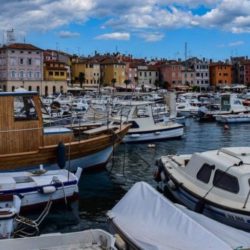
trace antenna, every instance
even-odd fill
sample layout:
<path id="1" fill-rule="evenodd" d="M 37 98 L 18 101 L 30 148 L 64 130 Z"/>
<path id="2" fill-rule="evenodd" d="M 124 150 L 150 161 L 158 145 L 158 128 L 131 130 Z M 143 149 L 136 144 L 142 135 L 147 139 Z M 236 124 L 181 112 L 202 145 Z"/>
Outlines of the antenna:
<path id="1" fill-rule="evenodd" d="M 185 42 L 185 50 L 184 54 L 185 60 L 185 70 L 184 75 L 185 83 L 184 83 L 186 86 L 187 82 L 187 42 Z"/>

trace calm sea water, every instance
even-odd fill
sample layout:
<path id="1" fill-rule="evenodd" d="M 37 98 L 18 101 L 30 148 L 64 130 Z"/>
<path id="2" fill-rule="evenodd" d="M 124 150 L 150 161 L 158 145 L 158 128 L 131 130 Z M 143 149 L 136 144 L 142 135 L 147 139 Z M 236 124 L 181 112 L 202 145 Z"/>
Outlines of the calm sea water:
<path id="1" fill-rule="evenodd" d="M 107 229 L 106 224 L 106 212 L 116 204 L 133 184 L 139 181 L 145 181 L 155 187 L 157 186 L 153 179 L 153 173 L 155 169 L 155 162 L 160 156 L 168 154 L 177 154 L 199 152 L 207 150 L 230 146 L 250 146 L 250 124 L 240 124 L 230 125 L 229 129 L 225 130 L 222 125 L 215 123 L 199 123 L 191 118 L 186 121 L 185 134 L 182 139 L 165 141 L 154 143 L 156 148 L 149 148 L 147 144 L 121 144 L 115 151 L 114 157 L 109 163 L 106 170 L 101 172 L 89 174 L 83 174 L 79 183 L 80 197 L 79 202 L 73 204 L 73 208 L 69 209 L 65 207 L 58 209 L 53 209 L 42 225 L 41 233 L 56 232 L 54 231 L 66 232 L 92 228 L 100 228 Z"/>

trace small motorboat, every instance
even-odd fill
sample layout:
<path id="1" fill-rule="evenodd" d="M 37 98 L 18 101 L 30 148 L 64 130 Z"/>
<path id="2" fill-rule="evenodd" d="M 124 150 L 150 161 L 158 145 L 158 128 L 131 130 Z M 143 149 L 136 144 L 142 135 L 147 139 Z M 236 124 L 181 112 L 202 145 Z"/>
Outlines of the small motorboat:
<path id="1" fill-rule="evenodd" d="M 127 133 L 123 138 L 123 142 L 128 143 L 136 143 L 153 141 L 171 139 L 177 138 L 181 138 L 184 133 L 184 126 L 178 123 L 170 121 L 167 117 L 164 117 L 163 121 L 159 122 L 154 119 L 152 104 L 151 102 L 141 101 L 133 101 L 129 102 L 120 103 L 122 106 L 117 116 L 113 117 L 113 121 L 111 125 L 130 124 L 130 127 Z"/>
<path id="2" fill-rule="evenodd" d="M 21 211 L 22 211 L 34 208 L 43 208 L 43 205 L 46 205 L 50 200 L 54 203 L 62 201 L 67 203 L 69 201 L 78 198 L 78 183 L 81 173 L 82 169 L 78 167 L 78 171 L 74 174 L 65 169 L 55 170 L 51 170 L 47 171 L 41 168 L 41 169 L 32 171 L 28 171 L 12 172 L 1 173 L 0 180 L 0 195 L 14 195 L 18 196 L 21 200 Z"/>
<path id="3" fill-rule="evenodd" d="M 158 172 L 156 175 L 158 180 L 162 180 L 165 184 L 166 191 L 170 192 L 177 202 L 183 204 L 192 210 L 196 211 L 221 222 L 243 230 L 250 231 L 250 185 L 250 170 L 249 166 L 250 162 L 250 147 L 230 147 L 228 148 L 222 148 L 218 150 L 214 150 L 186 155 L 174 155 L 162 156 L 158 162 Z"/>

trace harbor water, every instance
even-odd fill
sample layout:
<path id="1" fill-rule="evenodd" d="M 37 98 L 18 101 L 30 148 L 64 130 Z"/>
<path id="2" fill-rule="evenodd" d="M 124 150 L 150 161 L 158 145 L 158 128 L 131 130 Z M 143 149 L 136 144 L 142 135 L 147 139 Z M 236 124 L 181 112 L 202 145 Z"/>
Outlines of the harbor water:
<path id="1" fill-rule="evenodd" d="M 107 170 L 93 173 L 83 173 L 79 185 L 80 196 L 79 201 L 73 204 L 72 208 L 63 207 L 53 209 L 42 225 L 41 232 L 43 233 L 76 231 L 84 229 L 95 228 L 100 228 L 107 229 L 105 213 L 116 204 L 133 184 L 139 181 L 144 181 L 155 187 L 158 186 L 153 179 L 153 175 L 155 168 L 155 162 L 160 156 L 168 154 L 178 154 L 198 152 L 224 147 L 237 146 L 250 146 L 250 135 L 249 124 L 240 124 L 230 125 L 228 129 L 217 123 L 200 123 L 190 118 L 186 122 L 185 133 L 182 139 L 154 142 L 154 147 L 149 147 L 148 143 L 142 144 L 122 144 L 117 147 L 112 158 L 107 166 Z"/>

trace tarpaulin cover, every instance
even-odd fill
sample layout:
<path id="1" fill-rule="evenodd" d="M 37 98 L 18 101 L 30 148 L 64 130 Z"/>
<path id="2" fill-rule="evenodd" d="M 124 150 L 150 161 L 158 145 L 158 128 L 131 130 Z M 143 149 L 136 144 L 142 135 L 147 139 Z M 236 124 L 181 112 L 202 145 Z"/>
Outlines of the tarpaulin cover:
<path id="1" fill-rule="evenodd" d="M 161 194 L 149 185 L 143 182 L 139 182 L 132 187 L 113 209 L 108 212 L 108 216 L 112 219 L 113 223 L 117 226 L 128 239 L 141 249 L 156 250 L 181 249 L 189 250 L 200 249 L 204 250 L 209 249 L 217 250 L 240 249 L 250 247 L 250 234 L 230 227 L 208 218 L 200 214 L 195 213 L 183 207 L 177 206 L 167 199 Z"/>

